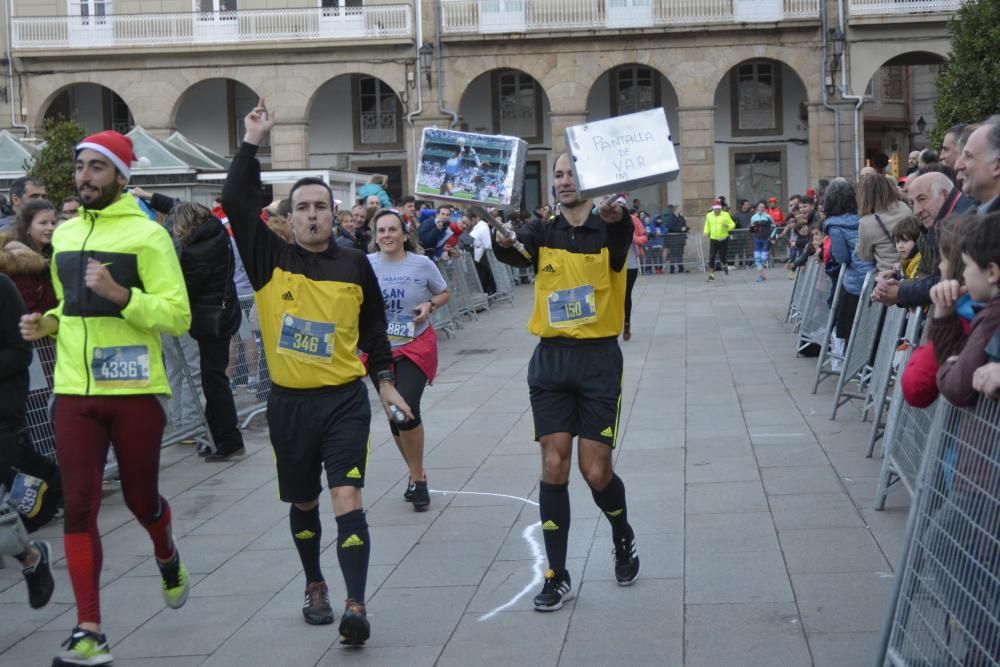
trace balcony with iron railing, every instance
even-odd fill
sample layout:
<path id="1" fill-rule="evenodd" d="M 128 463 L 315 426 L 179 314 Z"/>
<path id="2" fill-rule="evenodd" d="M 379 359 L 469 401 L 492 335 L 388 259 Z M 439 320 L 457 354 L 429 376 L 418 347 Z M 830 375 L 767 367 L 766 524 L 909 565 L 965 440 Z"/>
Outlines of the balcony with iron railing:
<path id="1" fill-rule="evenodd" d="M 440 0 L 444 35 L 549 32 L 583 30 L 662 28 L 666 27 L 719 24 L 770 23 L 787 20 L 819 20 L 819 0 Z"/>
<path id="2" fill-rule="evenodd" d="M 956 12 L 961 7 L 963 0 L 848 0 L 848 12 L 850 17 L 913 17 Z"/>
<path id="3" fill-rule="evenodd" d="M 375 38 L 405 39 L 414 37 L 411 5 L 378 5 L 359 7 L 257 9 L 205 12 L 39 17 L 14 17 L 11 22 L 11 47 L 16 51 L 66 49 L 139 49 L 284 42 L 300 47 L 303 41 L 361 40 Z"/>

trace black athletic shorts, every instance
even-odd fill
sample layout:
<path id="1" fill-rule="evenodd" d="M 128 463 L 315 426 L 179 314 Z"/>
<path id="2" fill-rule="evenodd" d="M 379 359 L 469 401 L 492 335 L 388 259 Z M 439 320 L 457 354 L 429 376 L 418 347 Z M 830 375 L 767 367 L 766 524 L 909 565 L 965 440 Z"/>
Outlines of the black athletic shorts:
<path id="1" fill-rule="evenodd" d="M 322 491 L 320 478 L 322 469 L 326 470 L 328 487 L 347 486 L 363 487 L 370 445 L 371 411 L 366 388 L 361 379 L 346 385 L 304 390 L 273 387 L 268 400 L 267 412 L 270 437 L 277 465 L 279 497 L 282 501 L 301 503 L 315 500 Z"/>
<path id="2" fill-rule="evenodd" d="M 556 343 L 543 340 L 536 347 L 528 367 L 528 380 L 536 441 L 545 435 L 562 432 L 615 446 L 618 427 L 623 373 L 623 357 L 616 339 L 589 342 Z"/>

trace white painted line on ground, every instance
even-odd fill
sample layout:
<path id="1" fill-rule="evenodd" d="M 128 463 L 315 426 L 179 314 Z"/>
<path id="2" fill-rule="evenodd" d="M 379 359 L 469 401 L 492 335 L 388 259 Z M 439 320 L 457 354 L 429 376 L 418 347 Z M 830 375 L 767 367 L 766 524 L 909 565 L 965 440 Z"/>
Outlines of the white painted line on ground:
<path id="1" fill-rule="evenodd" d="M 523 589 L 507 602 L 480 617 L 478 621 L 482 622 L 511 607 L 526 595 L 537 588 L 544 580 L 544 570 L 546 559 L 543 551 L 538 541 L 533 534 L 536 529 L 540 529 L 541 525 L 540 521 L 526 527 L 522 532 L 522 537 L 528 544 L 534 560 L 533 567 L 533 578 Z"/>
<path id="2" fill-rule="evenodd" d="M 487 496 L 507 498 L 520 501 L 537 507 L 538 503 L 528 499 L 506 494 L 482 492 L 456 491 L 429 489 L 429 493 L 438 493 L 444 495 L 452 494 L 455 495 L 468 495 Z"/>
<path id="3" fill-rule="evenodd" d="M 538 540 L 534 535 L 534 531 L 541 528 L 540 520 L 524 528 L 521 535 L 529 547 L 533 558 L 533 578 L 523 589 L 507 602 L 485 614 L 478 619 L 481 622 L 489 619 L 514 605 L 522 598 L 536 588 L 543 582 L 546 559 L 544 552 Z M 470 495 L 500 497 L 520 501 L 537 507 L 538 503 L 529 499 L 506 494 L 464 491 L 454 491 L 429 489 L 429 492 L 444 495 L 452 494 L 457 495 Z"/>
<path id="4" fill-rule="evenodd" d="M 798 433 L 770 433 L 752 434 L 751 432 L 750 437 L 798 437 L 805 436 L 808 434 Z"/>

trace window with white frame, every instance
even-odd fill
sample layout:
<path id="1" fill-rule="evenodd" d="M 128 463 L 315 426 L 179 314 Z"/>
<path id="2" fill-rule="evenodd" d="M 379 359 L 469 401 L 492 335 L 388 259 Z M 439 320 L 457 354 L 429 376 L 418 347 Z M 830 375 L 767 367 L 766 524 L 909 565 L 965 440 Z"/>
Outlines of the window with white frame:
<path id="1" fill-rule="evenodd" d="M 400 143 L 399 128 L 400 107 L 398 98 L 392 88 L 379 79 L 372 77 L 357 77 L 356 82 L 356 143 L 362 146 L 371 145 L 386 145 Z"/>
<path id="2" fill-rule="evenodd" d="M 238 7 L 238 0 L 194 0 L 194 11 L 204 13 L 237 11 Z"/>
<path id="3" fill-rule="evenodd" d="M 660 105 L 657 73 L 652 68 L 637 66 L 625 66 L 615 69 L 611 77 L 612 89 L 611 112 L 613 116 L 623 115 L 651 109 Z"/>
<path id="4" fill-rule="evenodd" d="M 733 135 L 781 134 L 782 130 L 780 64 L 769 61 L 753 61 L 737 65 L 731 75 L 732 80 L 733 110 Z"/>
<path id="5" fill-rule="evenodd" d="M 68 5 L 68 12 L 70 16 L 79 16 L 83 25 L 104 25 L 107 17 L 112 14 L 112 0 L 69 0 Z"/>
<path id="6" fill-rule="evenodd" d="M 536 80 L 529 75 L 519 71 L 505 70 L 494 73 L 494 96 L 497 103 L 494 106 L 494 125 L 500 134 L 516 136 L 524 139 L 530 143 L 540 143 L 542 139 L 539 123 L 541 112 L 540 98 Z"/>

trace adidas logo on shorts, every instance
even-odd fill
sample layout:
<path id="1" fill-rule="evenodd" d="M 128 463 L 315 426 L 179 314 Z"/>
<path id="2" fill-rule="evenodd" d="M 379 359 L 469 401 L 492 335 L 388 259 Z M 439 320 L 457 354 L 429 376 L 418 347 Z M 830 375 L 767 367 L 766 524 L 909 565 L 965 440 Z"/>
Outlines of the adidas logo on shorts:
<path id="1" fill-rule="evenodd" d="M 554 531 L 559 529 L 558 525 L 552 520 L 547 520 L 542 524 L 542 529 L 546 531 Z"/>
<path id="2" fill-rule="evenodd" d="M 356 479 L 361 479 L 362 475 L 357 467 L 353 467 L 346 475 L 347 478 Z"/>
<path id="3" fill-rule="evenodd" d="M 603 437 L 610 437 L 608 438 L 614 437 L 614 432 L 611 426 L 604 428 L 604 430 L 599 434 Z"/>

